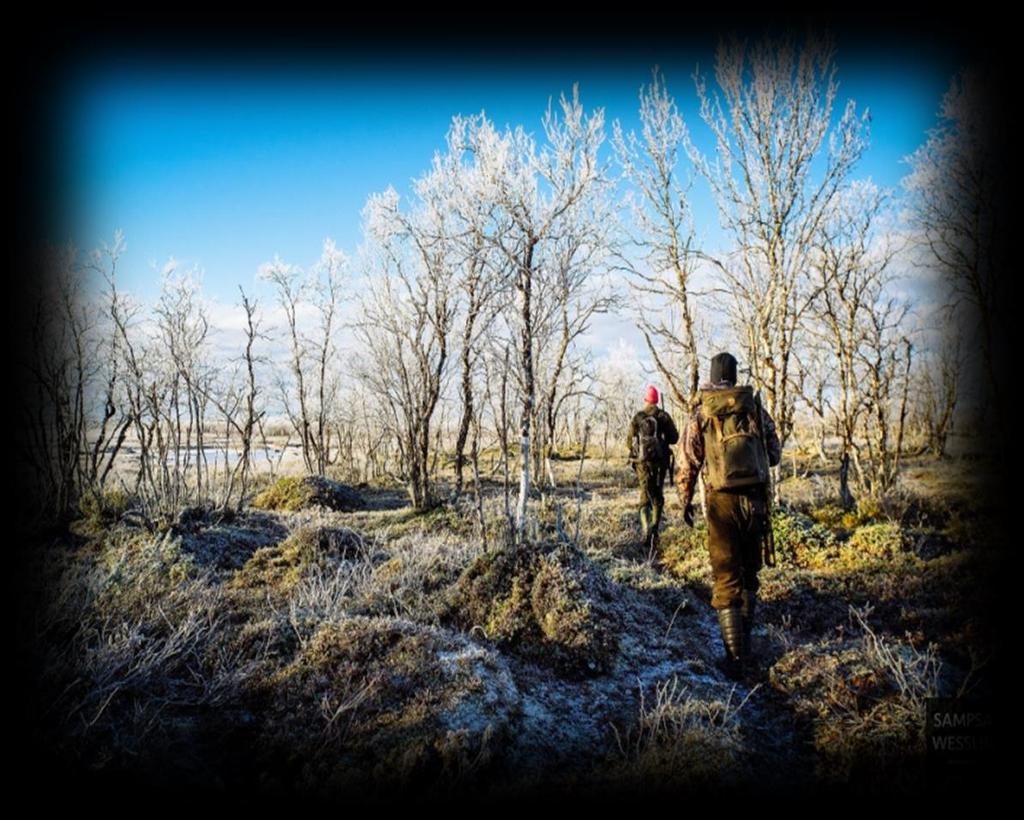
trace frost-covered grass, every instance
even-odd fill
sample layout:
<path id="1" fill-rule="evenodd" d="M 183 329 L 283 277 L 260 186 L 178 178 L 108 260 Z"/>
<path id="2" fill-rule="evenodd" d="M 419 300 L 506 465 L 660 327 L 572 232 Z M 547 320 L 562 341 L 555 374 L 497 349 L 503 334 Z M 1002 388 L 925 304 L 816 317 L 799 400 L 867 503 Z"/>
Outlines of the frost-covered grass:
<path id="1" fill-rule="evenodd" d="M 650 693 L 641 692 L 637 718 L 621 731 L 613 725 L 616 754 L 608 775 L 633 788 L 651 789 L 707 787 L 726 784 L 736 779 L 744 742 L 741 729 L 742 710 L 751 693 L 739 695 L 734 687 L 721 698 L 695 693 L 676 675 L 658 683 Z"/>
<path id="2" fill-rule="evenodd" d="M 876 632 L 869 622 L 870 609 L 849 609 L 853 635 L 803 644 L 786 653 L 773 666 L 769 675 L 773 686 L 788 694 L 798 716 L 809 723 L 815 751 L 816 776 L 820 781 L 845 783 L 855 780 L 866 788 L 890 789 L 895 784 L 908 788 L 923 788 L 927 784 L 925 768 L 926 745 L 925 726 L 927 699 L 958 694 L 943 677 L 944 667 L 934 645 L 921 647 Z"/>
<path id="3" fill-rule="evenodd" d="M 500 485 L 487 484 L 482 532 L 471 485 L 460 501 L 416 515 L 403 504 L 400 488 L 363 488 L 364 503 L 358 511 L 289 503 L 292 495 L 277 487 L 278 503 L 228 519 L 194 514 L 153 533 L 124 516 L 125 498 L 93 499 L 71 537 L 37 552 L 39 611 L 30 640 L 39 681 L 38 721 L 48 741 L 71 766 L 120 766 L 162 782 L 227 780 L 241 788 L 326 795 L 369 789 L 492 789 L 491 795 L 549 787 L 734 786 L 782 758 L 823 782 L 880 782 L 919 759 L 922 698 L 965 688 L 984 694 L 994 631 L 984 615 L 985 587 L 998 570 L 997 529 L 961 483 L 943 478 L 941 494 L 921 495 L 929 469 L 948 473 L 949 464 L 914 464 L 915 480 L 873 505 L 841 511 L 813 479 L 787 480 L 774 521 L 778 566 L 764 569 L 755 637 L 761 676 L 741 683 L 729 682 L 714 664 L 720 651 L 703 522 L 687 529 L 670 486 L 659 554 L 647 555 L 640 542 L 633 475 L 616 463 L 589 462 L 577 496 L 574 462 L 557 462 L 560 489 L 533 500 L 528 546 L 508 550 Z"/>

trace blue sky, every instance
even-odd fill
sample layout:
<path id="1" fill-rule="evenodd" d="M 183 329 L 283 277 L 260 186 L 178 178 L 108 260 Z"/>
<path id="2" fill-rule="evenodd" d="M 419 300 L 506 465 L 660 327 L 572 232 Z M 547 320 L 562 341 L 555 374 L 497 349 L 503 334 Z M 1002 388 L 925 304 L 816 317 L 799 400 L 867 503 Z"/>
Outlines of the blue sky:
<path id="1" fill-rule="evenodd" d="M 698 63 L 706 74 L 714 68 L 711 44 L 705 51 L 656 49 L 606 56 L 537 55 L 534 59 L 429 57 L 389 66 L 387 60 L 362 57 L 340 64 L 300 65 L 276 70 L 255 65 L 164 59 L 157 63 L 102 58 L 84 67 L 65 88 L 64 173 L 58 195 L 67 207 L 65 223 L 55 226 L 55 239 L 72 238 L 79 247 L 93 248 L 122 228 L 128 246 L 120 267 L 122 284 L 145 300 L 157 295 L 160 268 L 171 257 L 204 270 L 204 290 L 213 298 L 234 301 L 238 285 L 253 286 L 258 266 L 276 255 L 304 267 L 315 261 L 327 236 L 351 254 L 359 243 L 360 211 L 368 195 L 391 184 L 404 194 L 410 179 L 424 170 L 443 141 L 452 114 L 484 111 L 499 124 L 522 124 L 539 135 L 547 99 L 578 84 L 586 108 L 605 107 L 608 137 L 615 117 L 628 128 L 636 126 L 637 92 L 658 63 L 699 145 L 710 149 L 690 74 Z M 857 175 L 896 187 L 907 168 L 900 161 L 926 138 L 952 74 L 959 66 L 957 54 L 919 47 L 845 51 L 838 39 L 840 106 L 850 96 L 872 112 L 871 145 Z M 717 216 L 704 185 L 694 190 L 698 227 L 713 246 L 717 235 Z"/>

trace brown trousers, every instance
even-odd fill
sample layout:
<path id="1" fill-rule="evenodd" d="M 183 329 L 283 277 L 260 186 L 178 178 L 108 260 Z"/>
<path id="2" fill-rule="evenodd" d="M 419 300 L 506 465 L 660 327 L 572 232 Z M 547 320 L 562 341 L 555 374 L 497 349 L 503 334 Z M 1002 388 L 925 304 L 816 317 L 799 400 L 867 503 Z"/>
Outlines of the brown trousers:
<path id="1" fill-rule="evenodd" d="M 708 537 L 708 546 L 713 578 L 712 605 L 717 610 L 741 604 L 743 588 L 755 591 L 760 587 L 757 575 L 762 566 L 762 541 L 767 525 L 767 504 L 764 487 L 740 491 L 709 491 L 706 496 Z"/>
<path id="2" fill-rule="evenodd" d="M 639 483 L 640 493 L 639 507 L 642 519 L 645 514 L 649 515 L 649 521 L 652 527 L 660 522 L 664 506 L 664 500 L 663 483 L 667 468 L 662 466 L 649 466 L 642 463 L 637 466 L 636 472 Z"/>

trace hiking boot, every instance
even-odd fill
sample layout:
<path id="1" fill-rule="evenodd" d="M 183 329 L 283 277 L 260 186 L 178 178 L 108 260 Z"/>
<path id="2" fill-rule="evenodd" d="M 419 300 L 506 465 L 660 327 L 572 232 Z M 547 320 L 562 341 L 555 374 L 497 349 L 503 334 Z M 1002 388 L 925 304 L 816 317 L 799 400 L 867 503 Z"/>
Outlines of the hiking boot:
<path id="1" fill-rule="evenodd" d="M 717 610 L 723 644 L 725 649 L 725 656 L 720 665 L 730 678 L 737 678 L 742 676 L 745 661 L 742 612 L 740 604 Z"/>

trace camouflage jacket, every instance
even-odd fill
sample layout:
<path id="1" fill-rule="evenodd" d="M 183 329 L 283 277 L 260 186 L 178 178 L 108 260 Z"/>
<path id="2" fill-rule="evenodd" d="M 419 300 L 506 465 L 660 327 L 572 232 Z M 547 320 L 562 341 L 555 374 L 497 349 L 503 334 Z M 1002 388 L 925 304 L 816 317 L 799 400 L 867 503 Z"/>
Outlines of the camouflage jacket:
<path id="1" fill-rule="evenodd" d="M 703 435 L 703 415 L 699 404 L 691 414 L 684 429 L 675 476 L 675 484 L 684 507 L 691 503 L 695 492 L 697 479 L 703 470 L 706 491 L 715 489 L 708 484 L 706 472 L 703 468 L 705 455 Z M 781 457 L 781 448 L 774 421 L 766 409 L 762 405 L 762 424 L 769 462 L 772 467 L 780 463 Z M 733 386 L 725 381 L 714 385 L 705 383 L 700 390 L 711 390 Z"/>
<path id="2" fill-rule="evenodd" d="M 627 447 L 631 463 L 635 463 L 637 456 L 637 446 L 636 439 L 641 421 L 646 415 L 657 414 L 659 429 L 662 433 L 665 443 L 670 446 L 676 444 L 679 440 L 679 432 L 674 422 L 668 413 L 656 405 L 648 405 L 634 415 L 629 426 L 627 441 Z"/>

